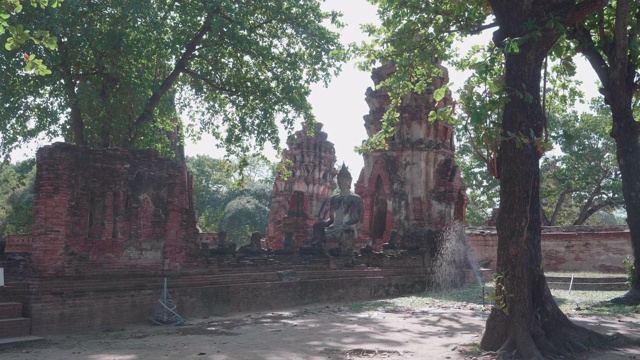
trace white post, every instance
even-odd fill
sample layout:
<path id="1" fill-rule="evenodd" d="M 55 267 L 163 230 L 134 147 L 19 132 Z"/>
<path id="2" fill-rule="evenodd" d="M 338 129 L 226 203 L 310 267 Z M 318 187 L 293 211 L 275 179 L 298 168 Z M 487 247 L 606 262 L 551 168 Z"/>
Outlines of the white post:
<path id="1" fill-rule="evenodd" d="M 574 276 L 572 273 L 571 278 L 569 289 L 569 294 L 571 293 L 573 281 L 574 281 Z"/>
<path id="2" fill-rule="evenodd" d="M 0 267 L 0 287 L 3 287 L 4 285 L 4 268 Z"/>

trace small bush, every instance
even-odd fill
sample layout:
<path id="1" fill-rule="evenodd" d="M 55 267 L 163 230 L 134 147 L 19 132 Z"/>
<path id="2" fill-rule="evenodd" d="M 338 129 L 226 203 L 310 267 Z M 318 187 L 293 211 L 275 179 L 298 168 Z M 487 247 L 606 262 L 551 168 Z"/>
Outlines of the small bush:
<path id="1" fill-rule="evenodd" d="M 635 268 L 633 259 L 629 256 L 623 260 L 623 266 L 624 264 L 626 275 L 627 273 L 627 283 L 630 288 L 633 284 L 635 279 Z"/>

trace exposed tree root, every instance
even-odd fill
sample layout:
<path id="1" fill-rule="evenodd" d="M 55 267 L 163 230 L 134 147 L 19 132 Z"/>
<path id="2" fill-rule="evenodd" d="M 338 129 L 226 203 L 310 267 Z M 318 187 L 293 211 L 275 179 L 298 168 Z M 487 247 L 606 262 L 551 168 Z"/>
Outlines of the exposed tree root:
<path id="1" fill-rule="evenodd" d="M 640 305 L 640 288 L 636 287 L 633 287 L 625 294 L 619 297 L 610 300 L 610 302 L 614 304 L 634 306 Z"/>
<path id="2" fill-rule="evenodd" d="M 588 351 L 590 347 L 596 346 L 601 347 L 609 345 L 613 345 L 615 338 L 611 336 L 603 335 L 570 323 L 565 326 L 556 327 L 554 330 L 548 329 L 544 330 L 537 325 L 527 331 L 523 325 L 521 330 L 512 332 L 496 352 L 498 359 L 535 359 L 537 360 L 566 358 L 572 355 Z"/>
<path id="3" fill-rule="evenodd" d="M 614 345 L 617 341 L 626 340 L 619 336 L 604 335 L 577 325 L 570 321 L 559 309 L 552 300 L 548 302 L 551 293 L 546 290 L 543 302 L 544 306 L 538 307 L 533 319 L 528 322 L 519 320 L 514 316 L 509 316 L 501 311 L 493 309 L 489 318 L 480 344 L 484 351 L 496 351 L 498 359 L 555 359 L 564 358 L 587 351 L 592 347 L 600 348 Z"/>

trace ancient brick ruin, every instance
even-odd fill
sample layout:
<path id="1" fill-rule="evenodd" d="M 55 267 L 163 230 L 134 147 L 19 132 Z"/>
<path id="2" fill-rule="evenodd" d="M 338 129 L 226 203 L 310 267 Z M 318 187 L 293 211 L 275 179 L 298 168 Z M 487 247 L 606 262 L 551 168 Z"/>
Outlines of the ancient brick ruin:
<path id="1" fill-rule="evenodd" d="M 264 256 L 238 253 L 220 256 L 204 255 L 201 242 L 212 245 L 219 244 L 221 234 L 198 234 L 193 203 L 192 181 L 184 163 L 158 157 L 155 152 L 114 149 L 93 150 L 66 144 L 55 144 L 38 150 L 33 234 L 16 237 L 13 248 L 24 252 L 16 259 L 0 257 L 0 265 L 5 271 L 6 286 L 0 288 L 0 303 L 17 302 L 22 304 L 20 321 L 34 335 L 69 333 L 112 329 L 135 323 L 146 323 L 155 310 L 165 277 L 181 315 L 188 317 L 203 315 L 222 315 L 228 312 L 273 309 L 316 302 L 359 300 L 424 291 L 428 283 L 428 275 L 421 260 L 392 259 L 380 267 L 368 267 L 364 258 L 356 268 L 351 261 L 342 262 L 325 255 L 306 257 L 289 254 Z M 316 149 L 323 149 L 321 159 L 313 158 L 303 147 L 293 160 L 301 160 L 306 174 L 325 174 L 323 182 L 309 182 L 309 189 L 316 189 L 318 195 L 327 196 L 332 192 L 335 159 L 332 146 L 321 131 L 316 131 Z M 314 196 L 296 197 L 296 201 L 302 199 L 290 214 L 296 214 L 300 209 L 311 215 L 324 199 Z"/>
<path id="2" fill-rule="evenodd" d="M 295 248 L 301 247 L 308 238 L 308 234 L 313 224 L 318 218 L 321 209 L 326 200 L 330 198 L 337 186 L 334 179 L 337 173 L 335 167 L 336 157 L 333 143 L 327 140 L 328 136 L 322 129 L 322 123 L 316 123 L 313 135 L 309 136 L 307 127 L 297 131 L 294 136 L 287 141 L 288 148 L 284 153 L 284 161 L 290 162 L 287 168 L 291 173 L 289 177 L 285 178 L 278 173 L 274 183 L 266 238 L 270 248 L 279 249 L 283 248 L 283 241 L 286 233 L 292 233 Z"/>
<path id="3" fill-rule="evenodd" d="M 395 136 L 387 140 L 388 150 L 380 150 L 364 154 L 365 167 L 360 174 L 355 190 L 364 200 L 365 212 L 359 237 L 372 239 L 374 248 L 389 240 L 391 230 L 397 230 L 403 247 L 433 248 L 439 233 L 447 223 L 453 220 L 463 221 L 465 215 L 466 195 L 454 157 L 453 129 L 451 125 L 439 122 L 430 122 L 427 117 L 431 111 L 452 104 L 449 94 L 439 102 L 434 99 L 431 92 L 420 94 L 412 93 L 403 99 L 399 121 L 395 126 Z M 367 134 L 371 137 L 381 129 L 382 117 L 390 105 L 389 95 L 382 89 L 369 89 L 366 93 L 366 100 L 371 112 L 364 117 Z M 372 78 L 376 86 L 395 72 L 394 64 L 387 64 L 372 71 Z M 447 69 L 438 65 L 443 74 L 434 78 L 432 89 L 440 88 L 448 82 Z"/>
<path id="4" fill-rule="evenodd" d="M 161 158 L 153 151 L 129 151 L 118 149 L 93 150 L 61 143 L 40 148 L 36 158 L 38 168 L 35 187 L 34 220 L 32 235 L 34 246 L 31 256 L 32 271 L 48 276 L 103 274 L 129 272 L 132 267 L 152 273 L 179 269 L 186 266 L 194 266 L 198 250 L 196 216 L 193 204 L 192 180 L 184 164 Z"/>

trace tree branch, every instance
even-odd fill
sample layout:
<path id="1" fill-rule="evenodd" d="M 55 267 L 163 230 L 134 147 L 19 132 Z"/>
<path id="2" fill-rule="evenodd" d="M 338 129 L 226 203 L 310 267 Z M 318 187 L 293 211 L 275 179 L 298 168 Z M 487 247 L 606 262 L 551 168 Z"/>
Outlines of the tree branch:
<path id="1" fill-rule="evenodd" d="M 219 85 L 212 82 L 210 80 L 203 76 L 187 68 L 183 70 L 183 73 L 192 77 L 193 78 L 203 82 L 204 83 L 208 86 L 216 90 L 218 90 L 226 93 L 229 95 L 234 96 L 238 94 L 239 92 L 230 88 Z"/>
<path id="2" fill-rule="evenodd" d="M 587 211 L 585 216 L 582 222 L 579 224 L 577 219 L 575 223 L 574 221 L 574 225 L 582 225 L 595 213 L 605 208 L 612 207 L 616 207 L 624 205 L 624 201 L 621 199 L 610 199 L 602 203 L 597 204 L 592 207 Z"/>
<path id="3" fill-rule="evenodd" d="M 213 15 L 218 13 L 220 9 L 214 9 L 205 19 L 201 27 L 191 40 L 187 45 L 180 58 L 176 63 L 173 70 L 164 80 L 158 89 L 150 97 L 147 104 L 142 112 L 136 120 L 130 129 L 131 136 L 130 141 L 134 141 L 136 137 L 135 131 L 144 123 L 152 120 L 154 111 L 162 98 L 171 88 L 180 75 L 186 68 L 190 59 L 195 52 L 197 47 L 200 43 L 206 34 L 210 32 L 212 28 L 211 21 Z"/>
<path id="4" fill-rule="evenodd" d="M 611 70 L 611 78 L 621 80 L 627 78 L 627 65 L 629 61 L 628 48 L 628 18 L 630 10 L 630 5 L 628 0 L 618 0 L 616 4 L 616 15 L 614 27 L 613 57 L 610 62 Z M 618 84 L 621 86 L 624 84 Z"/>
<path id="5" fill-rule="evenodd" d="M 562 191 L 562 192 L 559 196 L 554 209 L 551 220 L 550 219 L 549 224 L 550 226 L 554 226 L 555 224 L 561 208 L 564 203 L 566 195 L 570 194 L 574 192 L 574 190 L 570 189 L 569 189 Z"/>
<path id="6" fill-rule="evenodd" d="M 552 11 L 552 16 L 557 17 L 564 26 L 569 26 L 574 24 L 599 9 L 603 8 L 608 2 L 608 0 L 586 0 L 577 4 L 569 6 L 563 6 Z"/>
<path id="7" fill-rule="evenodd" d="M 574 39 L 578 41 L 580 45 L 580 50 L 585 56 L 591 65 L 605 89 L 603 94 L 605 99 L 605 103 L 607 103 L 610 95 L 607 89 L 611 81 L 610 78 L 609 66 L 603 56 L 597 49 L 592 36 L 590 32 L 585 28 L 584 24 L 580 23 L 575 25 L 574 29 L 570 32 L 569 37 L 570 39 Z"/>
<path id="8" fill-rule="evenodd" d="M 469 32 L 470 35 L 477 35 L 481 33 L 483 31 L 492 28 L 497 27 L 500 25 L 496 22 L 492 22 L 494 23 L 486 24 L 482 25 L 470 31 Z"/>
<path id="9" fill-rule="evenodd" d="M 600 177 L 597 182 L 595 188 L 591 192 L 587 200 L 581 208 L 580 212 L 578 217 L 574 223 L 574 225 L 580 225 L 584 223 L 588 217 L 588 211 L 591 207 L 595 198 L 600 192 L 602 185 L 603 181 L 609 176 L 610 170 L 606 170 Z"/>

